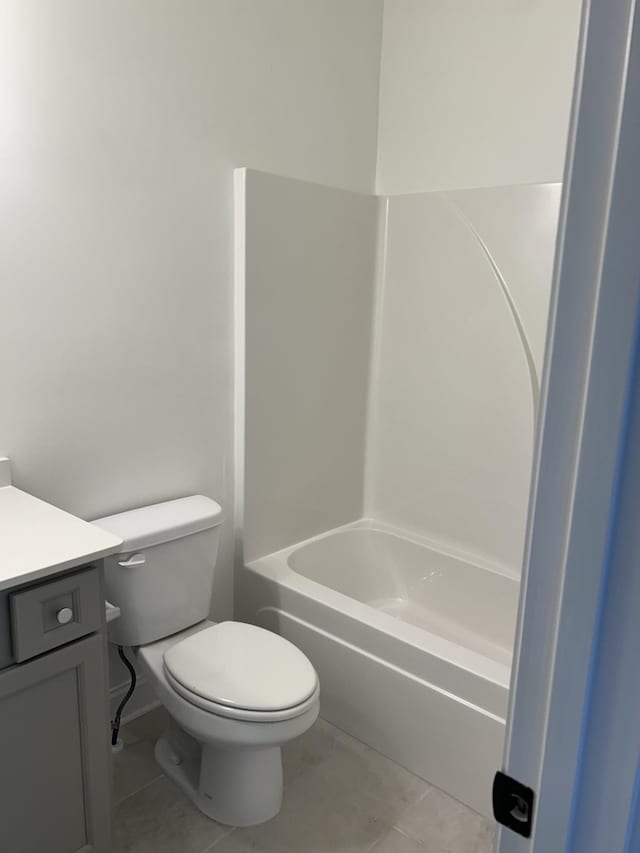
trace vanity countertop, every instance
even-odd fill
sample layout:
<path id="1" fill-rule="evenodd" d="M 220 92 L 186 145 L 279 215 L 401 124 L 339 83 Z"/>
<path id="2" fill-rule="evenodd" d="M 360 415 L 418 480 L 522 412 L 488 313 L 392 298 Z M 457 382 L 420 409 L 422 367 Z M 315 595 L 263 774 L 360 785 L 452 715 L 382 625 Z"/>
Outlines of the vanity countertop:
<path id="1" fill-rule="evenodd" d="M 45 577 L 105 556 L 116 551 L 121 544 L 121 540 L 116 536 L 101 529 L 12 486 L 10 481 L 8 460 L 0 459 L 0 590 Z"/>

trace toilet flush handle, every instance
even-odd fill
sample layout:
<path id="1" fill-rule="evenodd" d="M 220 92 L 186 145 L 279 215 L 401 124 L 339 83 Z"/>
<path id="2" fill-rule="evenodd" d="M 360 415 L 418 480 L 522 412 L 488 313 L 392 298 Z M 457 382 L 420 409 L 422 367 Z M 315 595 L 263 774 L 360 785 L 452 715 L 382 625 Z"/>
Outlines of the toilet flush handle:
<path id="1" fill-rule="evenodd" d="M 134 554 L 124 560 L 119 560 L 118 565 L 125 568 L 139 566 L 145 564 L 146 560 L 145 555 L 137 553 L 139 554 Z"/>

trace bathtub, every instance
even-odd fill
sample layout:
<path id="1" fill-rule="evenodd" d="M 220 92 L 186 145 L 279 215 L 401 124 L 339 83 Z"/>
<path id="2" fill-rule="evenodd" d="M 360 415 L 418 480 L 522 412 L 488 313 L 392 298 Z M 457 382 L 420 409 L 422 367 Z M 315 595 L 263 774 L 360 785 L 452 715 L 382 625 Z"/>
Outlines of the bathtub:
<path id="1" fill-rule="evenodd" d="M 491 814 L 490 794 L 493 776 L 501 762 L 519 584 L 517 578 L 437 548 L 425 540 L 404 535 L 385 525 L 362 520 L 247 563 L 239 570 L 239 617 L 284 635 L 304 651 L 315 665 L 321 684 L 321 716 L 483 814 Z"/>

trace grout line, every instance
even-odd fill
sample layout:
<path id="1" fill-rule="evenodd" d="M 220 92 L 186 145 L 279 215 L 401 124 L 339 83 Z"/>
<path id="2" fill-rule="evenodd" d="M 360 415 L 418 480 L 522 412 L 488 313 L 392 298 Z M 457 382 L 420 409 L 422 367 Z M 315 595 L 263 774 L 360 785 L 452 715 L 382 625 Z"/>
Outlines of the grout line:
<path id="1" fill-rule="evenodd" d="M 428 786 L 426 790 L 423 793 L 418 799 L 415 804 L 420 803 L 424 800 L 436 790 L 438 790 L 435 786 L 428 782 L 425 782 Z"/>
<path id="2" fill-rule="evenodd" d="M 415 833 L 410 829 L 394 823 L 393 829 L 406 838 L 421 845 L 425 844 L 424 840 L 423 840 Z"/>
<path id="3" fill-rule="evenodd" d="M 369 853 L 375 849 L 385 836 L 387 834 L 394 828 L 389 825 L 382 827 L 381 828 L 380 834 L 372 841 L 370 845 L 366 847 L 363 851 L 363 853 Z"/>
<path id="4" fill-rule="evenodd" d="M 236 831 L 237 827 L 228 827 L 226 832 L 213 842 L 213 844 L 201 852 L 204 853 L 209 853 L 217 847 L 219 843 L 226 839 Z"/>
<path id="5" fill-rule="evenodd" d="M 418 837 L 410 828 L 402 823 L 402 818 L 400 821 L 393 823 L 393 829 L 394 829 L 404 836 L 420 844 L 424 844 L 424 841 Z M 409 807 L 413 807 L 418 806 L 433 794 L 437 789 L 428 783 L 426 783 L 429 787 L 425 790 L 415 802 L 411 803 Z"/>
<path id="6" fill-rule="evenodd" d="M 421 844 L 424 843 L 414 835 L 407 829 L 395 823 L 392 828 L 392 829 L 400 834 L 404 837 Z"/>
<path id="7" fill-rule="evenodd" d="M 114 797 L 113 806 L 114 810 L 118 805 L 119 806 L 127 800 L 135 796 L 158 781 L 162 778 L 167 778 L 164 773 L 160 772 L 159 775 L 150 780 L 122 798 L 117 801 Z"/>

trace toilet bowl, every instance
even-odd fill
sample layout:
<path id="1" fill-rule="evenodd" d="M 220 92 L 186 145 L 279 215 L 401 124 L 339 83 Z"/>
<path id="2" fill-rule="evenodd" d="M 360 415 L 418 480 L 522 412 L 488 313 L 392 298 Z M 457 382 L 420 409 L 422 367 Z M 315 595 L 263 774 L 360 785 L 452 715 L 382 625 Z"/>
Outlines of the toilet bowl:
<path id="1" fill-rule="evenodd" d="M 319 686 L 315 672 L 306 658 L 296 647 L 276 635 L 254 626 L 234 622 L 214 623 L 206 621 L 185 631 L 138 649 L 136 657 L 158 697 L 171 716 L 173 724 L 156 745 L 156 758 L 165 772 L 205 814 L 221 823 L 234 826 L 248 826 L 266 821 L 279 812 L 282 800 L 282 776 L 281 745 L 305 732 L 317 718 L 319 710 Z M 225 673 L 218 663 L 217 654 L 224 655 L 230 644 L 234 665 Z M 257 673 L 263 679 L 257 690 L 251 690 L 252 677 Z M 270 695 L 266 682 L 273 677 L 276 684 Z M 179 679 L 170 669 L 172 654 L 174 671 L 182 674 Z M 245 669 L 234 668 L 244 658 Z M 301 699 L 292 704 L 287 700 L 292 696 Z M 264 647 L 265 639 L 270 646 L 267 655 Z M 234 672 L 239 677 L 234 685 Z"/>
<path id="2" fill-rule="evenodd" d="M 318 717 L 320 688 L 315 670 L 302 652 L 286 639 L 256 626 L 230 621 L 215 623 L 208 620 L 221 517 L 221 507 L 204 496 L 193 496 L 115 515 L 93 522 L 123 538 L 122 552 L 104 559 L 106 596 L 121 610 L 121 617 L 109 625 L 109 640 L 115 644 L 133 647 L 141 669 L 170 716 L 169 730 L 156 742 L 156 761 L 203 813 L 221 823 L 233 826 L 248 826 L 264 822 L 279 813 L 283 795 L 281 745 L 305 732 Z"/>

